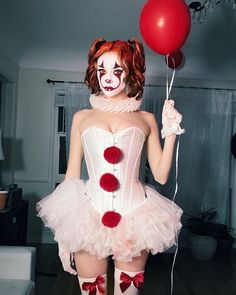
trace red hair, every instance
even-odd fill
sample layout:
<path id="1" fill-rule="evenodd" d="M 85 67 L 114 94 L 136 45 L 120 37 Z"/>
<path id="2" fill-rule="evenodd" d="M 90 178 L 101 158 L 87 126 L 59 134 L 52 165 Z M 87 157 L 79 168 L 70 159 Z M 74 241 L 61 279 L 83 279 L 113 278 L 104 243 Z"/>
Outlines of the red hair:
<path id="1" fill-rule="evenodd" d="M 97 60 L 103 53 L 112 51 L 117 53 L 120 60 L 121 65 L 124 69 L 127 75 L 126 80 L 127 85 L 129 90 L 128 97 L 135 97 L 139 100 L 143 94 L 143 88 L 145 80 L 144 76 L 145 68 L 145 59 L 144 50 L 142 44 L 138 39 L 134 38 L 127 41 L 115 40 L 117 41 L 107 41 L 101 38 L 94 40 L 91 46 L 88 55 L 88 66 L 85 77 L 85 82 L 92 94 L 98 95 L 101 92 L 97 77 Z"/>

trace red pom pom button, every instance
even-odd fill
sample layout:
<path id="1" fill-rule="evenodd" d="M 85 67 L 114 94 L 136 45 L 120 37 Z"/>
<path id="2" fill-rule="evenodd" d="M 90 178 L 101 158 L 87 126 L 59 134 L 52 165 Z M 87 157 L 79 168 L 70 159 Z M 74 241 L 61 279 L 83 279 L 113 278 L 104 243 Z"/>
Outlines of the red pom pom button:
<path id="1" fill-rule="evenodd" d="M 119 185 L 119 183 L 117 179 L 113 174 L 109 173 L 106 173 L 102 175 L 100 179 L 100 186 L 105 190 L 109 192 L 112 192 L 118 189 Z"/>
<path id="2" fill-rule="evenodd" d="M 118 148 L 116 146 L 112 146 L 105 149 L 104 153 L 104 157 L 106 161 L 112 164 L 114 164 L 118 163 L 121 159 L 122 155 L 122 151 Z"/>
<path id="3" fill-rule="evenodd" d="M 119 213 L 112 211 L 109 211 L 105 212 L 102 218 L 102 221 L 103 225 L 108 227 L 112 228 L 117 226 L 121 219 L 121 215 Z"/>

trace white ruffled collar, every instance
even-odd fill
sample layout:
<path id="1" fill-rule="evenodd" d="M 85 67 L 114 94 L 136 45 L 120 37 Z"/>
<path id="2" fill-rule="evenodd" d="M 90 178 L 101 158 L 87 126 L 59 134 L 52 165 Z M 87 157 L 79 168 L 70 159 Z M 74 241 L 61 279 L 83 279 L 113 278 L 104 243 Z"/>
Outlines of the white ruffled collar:
<path id="1" fill-rule="evenodd" d="M 134 97 L 127 97 L 127 99 L 123 100 L 118 100 L 114 99 L 114 100 L 109 99 L 104 96 L 100 95 L 91 95 L 90 98 L 90 103 L 93 108 L 96 109 L 109 112 L 116 112 L 120 113 L 127 112 L 134 112 L 140 109 L 142 103 L 142 99 L 138 100 Z"/>

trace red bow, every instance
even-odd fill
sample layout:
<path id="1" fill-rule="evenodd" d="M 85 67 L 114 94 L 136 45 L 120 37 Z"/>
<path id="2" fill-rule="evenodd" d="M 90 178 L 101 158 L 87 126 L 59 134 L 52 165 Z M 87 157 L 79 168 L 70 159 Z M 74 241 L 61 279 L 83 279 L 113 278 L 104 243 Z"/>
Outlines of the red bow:
<path id="1" fill-rule="evenodd" d="M 105 290 L 102 284 L 106 283 L 105 282 L 105 280 L 102 276 L 98 276 L 94 282 L 84 282 L 82 285 L 82 289 L 88 291 L 89 291 L 88 295 L 96 295 L 97 293 L 97 288 L 101 295 L 105 294 Z"/>
<path id="2" fill-rule="evenodd" d="M 122 282 L 120 284 L 120 288 L 123 294 L 126 290 L 131 284 L 133 281 L 134 286 L 138 289 L 141 287 L 144 281 L 144 276 L 143 272 L 138 273 L 133 277 L 131 277 L 127 274 L 123 272 L 121 272 L 120 279 Z"/>

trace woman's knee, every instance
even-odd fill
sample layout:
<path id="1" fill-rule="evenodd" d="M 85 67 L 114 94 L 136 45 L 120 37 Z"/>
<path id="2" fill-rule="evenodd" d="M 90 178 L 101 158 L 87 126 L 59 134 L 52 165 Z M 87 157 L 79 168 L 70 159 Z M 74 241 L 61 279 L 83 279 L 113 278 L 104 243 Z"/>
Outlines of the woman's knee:
<path id="1" fill-rule="evenodd" d="M 149 254 L 148 251 L 144 250 L 141 253 L 141 255 L 133 258 L 131 262 L 122 262 L 117 260 L 116 259 L 114 263 L 116 268 L 123 270 L 129 271 L 132 272 L 141 271 L 145 269 L 145 267 L 148 257 Z"/>
<path id="2" fill-rule="evenodd" d="M 104 275 L 107 271 L 107 267 L 108 263 L 106 258 L 102 259 L 99 259 L 95 256 L 91 255 L 85 251 L 82 251 L 74 253 L 74 260 L 77 272 L 79 277 L 90 278 L 94 278 L 100 275 Z"/>

